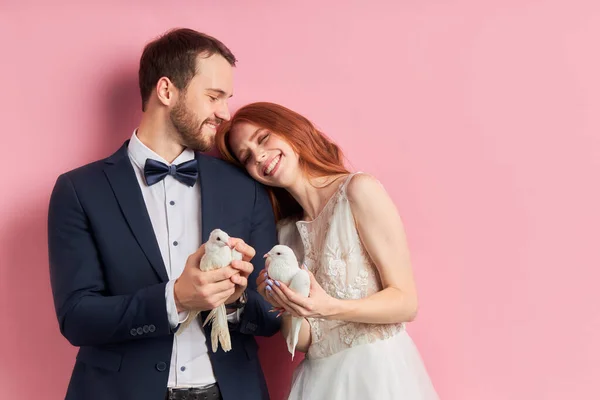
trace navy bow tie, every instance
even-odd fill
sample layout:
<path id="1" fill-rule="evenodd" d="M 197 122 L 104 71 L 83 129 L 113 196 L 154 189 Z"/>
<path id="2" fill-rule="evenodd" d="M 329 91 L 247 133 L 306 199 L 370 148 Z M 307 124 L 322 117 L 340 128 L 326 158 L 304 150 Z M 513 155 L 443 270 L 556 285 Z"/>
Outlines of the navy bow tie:
<path id="1" fill-rule="evenodd" d="M 169 174 L 179 181 L 186 185 L 191 187 L 194 186 L 198 176 L 198 165 L 196 159 L 190 160 L 177 165 L 167 165 L 159 161 L 147 158 L 144 169 L 144 174 L 147 185 L 150 186 L 162 180 Z"/>

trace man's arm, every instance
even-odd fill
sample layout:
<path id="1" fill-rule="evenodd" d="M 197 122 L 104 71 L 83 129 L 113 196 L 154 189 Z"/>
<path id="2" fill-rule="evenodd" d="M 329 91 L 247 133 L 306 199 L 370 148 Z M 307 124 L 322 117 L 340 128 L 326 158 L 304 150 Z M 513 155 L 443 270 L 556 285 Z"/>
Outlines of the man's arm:
<path id="1" fill-rule="evenodd" d="M 241 333 L 259 336 L 271 336 L 280 330 L 280 321 L 273 312 L 269 312 L 271 305 L 262 298 L 256 289 L 256 279 L 258 275 L 264 268 L 264 256 L 277 242 L 277 238 L 275 222 L 272 206 L 267 193 L 262 185 L 255 183 L 256 197 L 251 217 L 252 223 L 251 232 L 248 244 L 256 250 L 256 254 L 253 260 L 254 270 L 248 279 L 247 296 L 247 302 L 241 315 L 240 322 L 236 327 Z"/>
<path id="2" fill-rule="evenodd" d="M 79 201 L 74 187 L 67 175 L 61 175 L 56 183 L 50 199 L 48 222 L 48 237 L 51 283 L 56 311 L 61 332 L 74 346 L 89 346 L 107 344 L 167 335 L 172 333 L 167 314 L 165 295 L 165 283 L 155 284 L 142 289 L 131 295 L 107 296 L 102 265 L 88 219 Z"/>

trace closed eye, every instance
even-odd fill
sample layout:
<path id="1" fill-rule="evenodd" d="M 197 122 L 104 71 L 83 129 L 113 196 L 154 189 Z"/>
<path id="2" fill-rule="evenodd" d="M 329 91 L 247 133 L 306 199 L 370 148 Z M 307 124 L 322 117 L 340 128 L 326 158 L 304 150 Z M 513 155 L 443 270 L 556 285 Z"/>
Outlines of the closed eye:
<path id="1" fill-rule="evenodd" d="M 248 160 L 249 155 L 247 150 L 243 150 L 236 156 L 237 160 L 242 164 L 246 164 Z"/>
<path id="2" fill-rule="evenodd" d="M 267 133 L 267 134 L 261 137 L 258 141 L 259 144 L 261 144 L 266 140 L 269 138 L 270 134 Z"/>
<path id="3" fill-rule="evenodd" d="M 266 131 L 266 133 L 258 138 L 259 139 L 255 139 L 258 133 L 259 133 L 266 130 L 264 129 L 259 129 L 251 138 L 251 140 L 256 140 L 259 145 L 268 140 L 270 136 L 270 132 Z M 246 165 L 249 162 L 251 158 L 251 154 L 246 150 L 243 151 L 239 153 L 238 159 L 242 165 Z"/>

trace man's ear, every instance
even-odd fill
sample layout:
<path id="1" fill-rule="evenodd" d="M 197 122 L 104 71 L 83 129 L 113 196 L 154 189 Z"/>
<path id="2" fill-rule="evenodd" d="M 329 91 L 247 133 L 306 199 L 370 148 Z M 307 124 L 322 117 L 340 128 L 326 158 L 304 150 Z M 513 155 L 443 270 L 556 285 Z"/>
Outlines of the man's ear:
<path id="1" fill-rule="evenodd" d="M 161 77 L 158 81 L 155 88 L 158 100 L 162 104 L 166 106 L 173 105 L 177 100 L 177 96 L 179 95 L 179 91 L 168 77 Z"/>

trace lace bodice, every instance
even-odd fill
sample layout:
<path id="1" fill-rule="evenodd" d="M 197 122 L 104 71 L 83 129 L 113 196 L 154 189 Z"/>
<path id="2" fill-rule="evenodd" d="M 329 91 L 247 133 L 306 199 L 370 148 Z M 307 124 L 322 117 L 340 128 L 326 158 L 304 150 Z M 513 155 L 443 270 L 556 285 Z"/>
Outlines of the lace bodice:
<path id="1" fill-rule="evenodd" d="M 343 182 L 318 216 L 313 221 L 298 221 L 284 220 L 279 223 L 279 241 L 293 249 L 298 257 L 314 275 L 316 280 L 330 296 L 341 299 L 358 299 L 366 297 L 383 289 L 376 267 L 369 257 L 360 240 L 346 193 L 346 189 L 354 173 Z M 351 347 L 390 337 L 403 329 L 403 324 L 368 324 L 309 318 L 312 340 L 307 356 L 312 359 L 325 357 Z"/>

